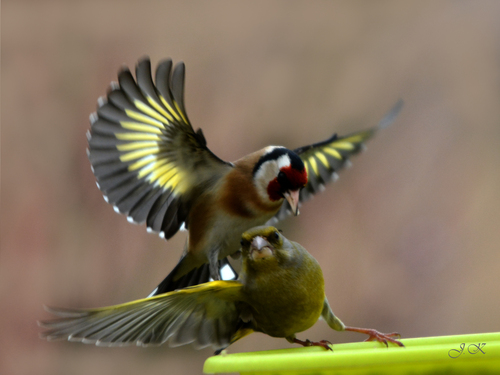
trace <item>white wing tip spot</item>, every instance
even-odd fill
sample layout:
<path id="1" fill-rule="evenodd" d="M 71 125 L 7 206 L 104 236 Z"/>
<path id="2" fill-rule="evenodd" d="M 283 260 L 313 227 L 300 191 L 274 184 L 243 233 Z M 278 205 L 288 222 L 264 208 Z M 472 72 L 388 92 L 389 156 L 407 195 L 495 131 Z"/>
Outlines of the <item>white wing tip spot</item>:
<path id="1" fill-rule="evenodd" d="M 104 106 L 107 102 L 107 98 L 103 96 L 99 97 L 97 102 L 98 102 L 99 107 L 100 107 Z"/>
<path id="2" fill-rule="evenodd" d="M 150 227 L 148 226 L 146 230 L 147 230 L 148 233 L 152 233 L 155 231 Z"/>
<path id="3" fill-rule="evenodd" d="M 98 116 L 96 112 L 94 112 L 89 115 L 89 120 L 92 126 L 98 119 Z"/>
<path id="4" fill-rule="evenodd" d="M 165 232 L 163 231 L 162 230 L 159 234 L 160 238 L 165 239 Z"/>
<path id="5" fill-rule="evenodd" d="M 186 227 L 185 226 L 185 222 L 183 222 L 179 229 L 181 231 L 187 231 Z"/>
<path id="6" fill-rule="evenodd" d="M 127 221 L 134 224 L 138 224 L 137 223 L 133 218 L 134 217 L 128 216 L 127 217 Z"/>
<path id="7" fill-rule="evenodd" d="M 117 213 L 121 213 L 118 207 L 117 206 L 113 206 L 114 211 Z"/>
<path id="8" fill-rule="evenodd" d="M 113 80 L 110 84 L 111 91 L 112 90 L 116 90 L 120 88 L 120 86 L 118 82 L 114 81 Z"/>
<path id="9" fill-rule="evenodd" d="M 109 198 L 105 195 L 103 195 L 103 199 L 104 199 L 106 203 L 109 203 Z"/>

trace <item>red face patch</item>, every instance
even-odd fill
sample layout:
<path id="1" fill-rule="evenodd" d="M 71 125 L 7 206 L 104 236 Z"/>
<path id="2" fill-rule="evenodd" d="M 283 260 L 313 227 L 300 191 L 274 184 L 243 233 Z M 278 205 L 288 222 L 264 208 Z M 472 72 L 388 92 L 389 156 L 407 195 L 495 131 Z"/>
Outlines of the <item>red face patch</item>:
<path id="1" fill-rule="evenodd" d="M 279 183 L 277 178 L 276 178 L 271 181 L 270 182 L 267 188 L 268 195 L 271 201 L 275 201 L 279 200 L 283 198 L 283 196 L 281 192 L 281 187 Z"/>
<path id="2" fill-rule="evenodd" d="M 283 179 L 277 177 L 270 182 L 267 188 L 268 195 L 271 201 L 276 201 L 283 198 L 283 193 L 287 191 L 293 191 L 298 190 L 306 185 L 308 180 L 307 173 L 305 168 L 301 171 L 298 170 L 290 166 L 279 169 L 281 173 L 282 171 L 286 177 Z"/>
<path id="3" fill-rule="evenodd" d="M 298 170 L 289 166 L 287 167 L 283 167 L 280 171 L 284 172 L 286 175 L 290 183 L 291 187 L 289 190 L 295 190 L 299 189 L 303 187 L 307 184 L 308 178 L 307 173 L 305 168 L 301 170 Z"/>

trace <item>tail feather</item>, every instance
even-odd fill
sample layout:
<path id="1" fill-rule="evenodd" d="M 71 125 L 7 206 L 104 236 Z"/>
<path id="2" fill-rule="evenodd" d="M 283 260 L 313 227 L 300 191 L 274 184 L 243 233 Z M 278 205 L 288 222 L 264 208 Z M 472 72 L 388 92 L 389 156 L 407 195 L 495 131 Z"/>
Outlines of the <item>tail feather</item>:
<path id="1" fill-rule="evenodd" d="M 174 276 L 180 266 L 183 258 L 182 257 L 177 265 L 148 297 L 151 297 L 187 287 L 204 283 L 211 281 L 209 267 L 208 263 L 204 264 L 198 268 L 194 269 L 180 278 L 174 281 Z M 237 279 L 238 275 L 234 269 L 230 264 L 227 258 L 219 260 L 219 274 L 221 275 L 221 279 L 226 280 L 233 280 Z"/>

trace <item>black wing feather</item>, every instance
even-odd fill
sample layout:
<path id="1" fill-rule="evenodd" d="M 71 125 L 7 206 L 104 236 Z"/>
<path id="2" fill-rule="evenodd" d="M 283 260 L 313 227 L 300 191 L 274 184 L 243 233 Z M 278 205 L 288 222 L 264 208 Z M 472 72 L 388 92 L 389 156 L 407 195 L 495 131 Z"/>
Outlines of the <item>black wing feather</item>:
<path id="1" fill-rule="evenodd" d="M 304 163 L 308 174 L 308 182 L 305 187 L 301 190 L 299 198 L 301 203 L 308 199 L 323 189 L 326 184 L 337 179 L 337 172 L 349 165 L 349 158 L 358 153 L 364 149 L 364 143 L 368 140 L 379 130 L 388 126 L 395 120 L 403 105 L 403 101 L 399 100 L 396 104 L 380 122 L 377 126 L 345 136 L 340 137 L 336 134 L 325 140 L 314 144 L 301 147 L 294 150 L 300 157 Z M 289 203 L 285 201 L 280 210 L 268 223 L 273 223 L 286 217 L 292 212 Z"/>
<path id="2" fill-rule="evenodd" d="M 163 237 L 169 238 L 175 234 L 187 219 L 192 199 L 197 199 L 199 189 L 208 188 L 227 172 L 232 165 L 217 158 L 207 147 L 201 131 L 195 133 L 185 112 L 184 97 L 184 64 L 180 63 L 172 70 L 172 60 L 166 60 L 160 63 L 155 73 L 156 87 L 153 82 L 149 58 L 142 58 L 136 66 L 136 80 L 127 67 L 121 69 L 118 75 L 118 83 L 112 84 L 106 99 L 102 98 L 98 101 L 99 106 L 96 113 L 91 116 L 91 128 L 88 138 L 88 152 L 90 161 L 99 186 L 109 203 L 113 204 L 118 212 L 128 215 L 129 220 L 138 223 L 146 222 L 150 230 L 157 232 Z"/>

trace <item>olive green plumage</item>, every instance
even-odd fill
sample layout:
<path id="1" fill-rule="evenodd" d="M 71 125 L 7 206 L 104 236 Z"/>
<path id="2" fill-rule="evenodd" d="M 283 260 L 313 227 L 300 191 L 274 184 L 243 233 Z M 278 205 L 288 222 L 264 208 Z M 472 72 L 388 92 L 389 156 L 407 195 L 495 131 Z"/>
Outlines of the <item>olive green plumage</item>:
<path id="1" fill-rule="evenodd" d="M 253 329 L 275 337 L 293 338 L 295 333 L 304 331 L 312 326 L 320 317 L 325 299 L 323 274 L 318 263 L 300 244 L 288 240 L 273 227 L 257 227 L 243 234 L 242 239 L 243 266 L 240 279 L 243 284 L 242 293 L 253 318 Z M 272 255 L 262 258 L 253 259 L 252 244 L 257 236 L 264 237 L 273 248 Z"/>
<path id="2" fill-rule="evenodd" d="M 389 342 L 402 346 L 401 342 L 395 339 L 397 333 L 383 334 L 375 330 L 347 327 L 334 315 L 325 296 L 323 275 L 319 264 L 300 244 L 287 240 L 275 227 L 254 227 L 243 234 L 241 240 L 242 270 L 237 281 L 214 281 L 119 305 L 93 309 L 77 310 L 56 308 L 47 310 L 60 318 L 39 323 L 47 330 L 41 336 L 50 340 L 65 339 L 104 346 L 118 346 L 136 344 L 140 346 L 159 345 L 169 340 L 171 347 L 191 343 L 200 348 L 210 346 L 219 351 L 252 332 L 261 332 L 274 337 L 284 337 L 290 342 L 306 346 L 317 345 L 329 349 L 328 341 L 311 342 L 298 340 L 295 335 L 312 327 L 321 316 L 332 329 L 339 331 L 354 331 L 370 335 L 368 340 L 376 340 L 385 344 Z"/>
<path id="3" fill-rule="evenodd" d="M 212 346 L 216 349 L 222 349 L 238 339 L 254 331 L 262 332 L 275 337 L 284 337 L 291 341 L 295 338 L 295 334 L 312 327 L 321 315 L 333 329 L 342 330 L 344 325 L 332 312 L 325 297 L 323 275 L 319 264 L 300 244 L 287 240 L 275 227 L 256 227 L 244 233 L 242 237 L 243 268 L 238 281 L 215 281 L 145 299 L 103 308 L 81 310 L 59 309 L 47 309 L 60 318 L 50 321 L 42 322 L 41 326 L 48 329 L 41 335 L 49 340 L 66 339 L 105 346 L 116 346 L 134 344 L 144 346 L 161 344 L 169 340 L 172 346 L 194 343 L 198 347 Z"/>

